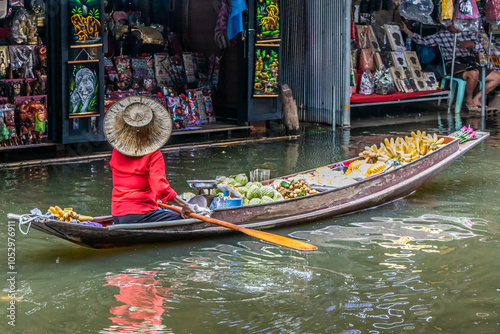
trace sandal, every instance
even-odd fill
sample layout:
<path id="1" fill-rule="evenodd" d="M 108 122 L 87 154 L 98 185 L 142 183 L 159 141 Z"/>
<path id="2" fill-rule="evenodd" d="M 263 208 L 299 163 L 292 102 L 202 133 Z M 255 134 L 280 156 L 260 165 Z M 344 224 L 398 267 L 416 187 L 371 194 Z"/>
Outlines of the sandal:
<path id="1" fill-rule="evenodd" d="M 468 107 L 466 106 L 467 111 L 472 112 L 470 111 L 474 112 L 481 111 L 481 108 L 479 107 L 475 107 L 477 106 L 473 107 Z"/>

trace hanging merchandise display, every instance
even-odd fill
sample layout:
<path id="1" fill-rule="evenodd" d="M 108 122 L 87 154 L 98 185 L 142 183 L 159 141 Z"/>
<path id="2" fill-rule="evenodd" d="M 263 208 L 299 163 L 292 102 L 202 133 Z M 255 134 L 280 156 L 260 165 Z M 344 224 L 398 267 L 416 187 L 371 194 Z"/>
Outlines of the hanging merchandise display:
<path id="1" fill-rule="evenodd" d="M 370 41 L 369 28 L 371 27 L 365 26 L 358 26 L 359 42 L 360 47 L 359 58 L 358 70 L 361 74 L 366 70 L 374 71 L 373 52 Z"/>
<path id="2" fill-rule="evenodd" d="M 496 22 L 497 25 L 500 24 L 500 0 L 488 0 L 486 1 L 485 10 L 485 18 L 487 22 Z"/>
<path id="3" fill-rule="evenodd" d="M 255 49 L 255 73 L 254 92 L 254 96 L 271 96 L 275 97 L 278 96 L 278 81 L 279 59 L 279 47 L 270 45 L 258 45 Z"/>
<path id="4" fill-rule="evenodd" d="M 411 37 L 402 33 L 400 25 L 402 16 L 409 25 L 413 23 L 428 24 L 427 29 L 431 29 L 439 19 L 437 2 L 432 0 L 405 0 L 396 2 L 386 10 L 383 6 L 376 5 L 370 13 L 370 17 L 365 24 L 355 24 L 356 35 L 351 33 L 351 41 L 357 41 L 357 43 L 351 43 L 351 72 L 350 85 L 352 106 L 394 102 L 416 101 L 422 96 L 433 94 L 437 96 L 446 96 L 446 92 L 438 87 L 437 76 L 433 71 L 435 67 L 428 66 L 434 57 L 428 57 L 425 62 L 421 62 L 422 52 L 417 52 L 419 48 L 417 43 L 411 43 Z M 453 14 L 453 0 L 450 3 L 451 14 Z M 357 5 L 353 3 L 353 11 L 357 11 Z"/>
<path id="5" fill-rule="evenodd" d="M 360 84 L 359 93 L 363 95 L 370 95 L 374 93 L 374 88 L 373 75 L 370 70 L 366 69 L 363 73 L 361 77 Z"/>
<path id="6" fill-rule="evenodd" d="M 377 70 L 374 75 L 374 78 L 375 94 L 384 95 L 390 94 L 394 92 L 394 85 L 391 77 L 387 70 L 382 66 L 382 67 Z"/>
<path id="7" fill-rule="evenodd" d="M 98 0 L 81 1 L 77 0 L 70 0 L 69 2 L 70 18 L 72 26 L 71 45 L 94 44 L 101 43 L 102 39 L 101 32 L 101 15 L 100 10 L 101 2 Z"/>
<path id="8" fill-rule="evenodd" d="M 174 129 L 189 128 L 216 121 L 211 102 L 211 98 L 218 86 L 220 57 L 214 54 L 207 56 L 201 52 L 196 52 L 185 48 L 186 41 L 182 40 L 183 34 L 175 31 L 176 27 L 159 15 L 150 15 L 145 4 L 129 4 L 125 6 L 117 1 L 110 1 L 113 5 L 108 7 L 114 10 L 105 13 L 106 17 L 109 44 L 113 46 L 107 50 L 115 50 L 105 55 L 105 111 L 120 99 L 129 96 L 146 96 L 152 98 L 166 107 L 172 119 Z M 217 47 L 226 48 L 231 45 L 227 37 L 228 17 L 231 1 L 223 0 L 221 4 L 214 36 Z M 239 29 L 235 26 L 233 32 Z M 158 21 L 145 23 L 152 20 Z"/>
<path id="9" fill-rule="evenodd" d="M 453 0 L 442 0 L 441 2 L 440 21 L 444 26 L 448 26 L 451 24 L 453 17 Z"/>
<path id="10" fill-rule="evenodd" d="M 418 22 L 426 24 L 434 24 L 431 15 L 434 9 L 434 5 L 432 0 L 402 0 L 400 6 L 400 13 L 404 18 Z"/>
<path id="11" fill-rule="evenodd" d="M 13 146 L 35 144 L 40 144 L 47 131 L 47 101 L 46 90 L 47 58 L 47 49 L 43 42 L 46 38 L 44 29 L 38 29 L 44 26 L 44 11 L 39 1 L 28 2 L 26 8 L 24 1 L 2 1 L 0 8 L 0 24 L 5 28 L 0 35 L 0 83 L 0 146 Z"/>
<path id="12" fill-rule="evenodd" d="M 256 36 L 258 41 L 267 41 L 271 40 L 280 39 L 280 19 L 279 15 L 280 13 L 279 2 L 274 0 L 260 0 L 256 2 L 257 6 L 256 11 L 256 18 L 257 22 L 256 27 Z"/>
<path id="13" fill-rule="evenodd" d="M 98 101 L 99 83 L 98 76 L 99 66 L 98 62 L 90 62 L 86 63 L 72 63 L 68 65 L 69 81 L 69 94 L 70 92 L 69 101 L 70 105 L 69 106 L 70 116 L 79 116 L 85 114 L 98 115 Z"/>
<path id="14" fill-rule="evenodd" d="M 479 31 L 479 13 L 476 2 L 475 0 L 457 0 L 454 15 L 454 24 L 456 28 L 460 31 Z"/>

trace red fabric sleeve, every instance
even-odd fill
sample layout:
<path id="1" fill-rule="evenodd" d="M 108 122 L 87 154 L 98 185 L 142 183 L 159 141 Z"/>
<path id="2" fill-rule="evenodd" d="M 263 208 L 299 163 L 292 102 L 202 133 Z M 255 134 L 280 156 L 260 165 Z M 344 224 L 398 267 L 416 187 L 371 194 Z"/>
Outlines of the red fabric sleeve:
<path id="1" fill-rule="evenodd" d="M 149 183 L 152 190 L 156 195 L 156 198 L 160 200 L 165 203 L 177 196 L 177 193 L 171 188 L 169 183 L 166 178 L 165 169 L 165 164 L 163 156 L 160 151 L 155 151 L 151 156 L 150 164 L 149 169 Z"/>

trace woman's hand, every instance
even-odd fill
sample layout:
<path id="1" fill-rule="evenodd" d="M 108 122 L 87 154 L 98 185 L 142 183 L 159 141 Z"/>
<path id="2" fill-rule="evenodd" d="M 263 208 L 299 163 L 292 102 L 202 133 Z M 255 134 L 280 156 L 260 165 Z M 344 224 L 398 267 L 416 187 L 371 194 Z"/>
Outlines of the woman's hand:
<path id="1" fill-rule="evenodd" d="M 188 215 L 191 213 L 196 213 L 188 203 L 187 202 L 185 206 L 182 206 L 181 213 L 182 218 L 186 219 L 191 217 Z"/>
<path id="2" fill-rule="evenodd" d="M 189 214 L 192 213 L 196 213 L 192 208 L 186 201 L 182 199 L 178 196 L 176 196 L 176 197 L 170 200 L 169 203 L 169 204 L 177 206 L 181 208 L 181 214 L 182 218 L 186 219 L 189 218 Z"/>

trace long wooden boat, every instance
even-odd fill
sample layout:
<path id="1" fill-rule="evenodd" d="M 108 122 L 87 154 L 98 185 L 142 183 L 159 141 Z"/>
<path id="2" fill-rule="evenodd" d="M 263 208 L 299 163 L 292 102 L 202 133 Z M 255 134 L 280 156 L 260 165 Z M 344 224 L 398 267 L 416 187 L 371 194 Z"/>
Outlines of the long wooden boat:
<path id="1" fill-rule="evenodd" d="M 490 135 L 486 132 L 475 132 L 479 135 L 477 139 L 460 144 L 453 134 L 439 137 L 445 139 L 445 146 L 401 167 L 369 177 L 350 185 L 320 192 L 316 194 L 272 203 L 217 209 L 211 211 L 210 217 L 229 222 L 248 228 L 260 230 L 307 222 L 327 217 L 377 206 L 404 197 L 434 178 L 455 160 L 472 148 L 482 142 Z M 120 225 L 112 225 L 112 216 L 97 217 L 93 220 L 103 227 L 68 223 L 55 219 L 40 218 L 23 215 L 8 214 L 9 218 L 18 219 L 20 224 L 26 225 L 43 232 L 78 244 L 95 248 L 106 248 L 165 242 L 206 237 L 231 233 L 236 231 L 193 219 L 164 222 Z M 333 168 L 341 164 L 348 164 L 358 159 L 358 157 L 328 166 Z M 283 177 L 290 178 L 299 173 Z M 274 181 L 270 180 L 262 183 L 268 184 Z"/>

